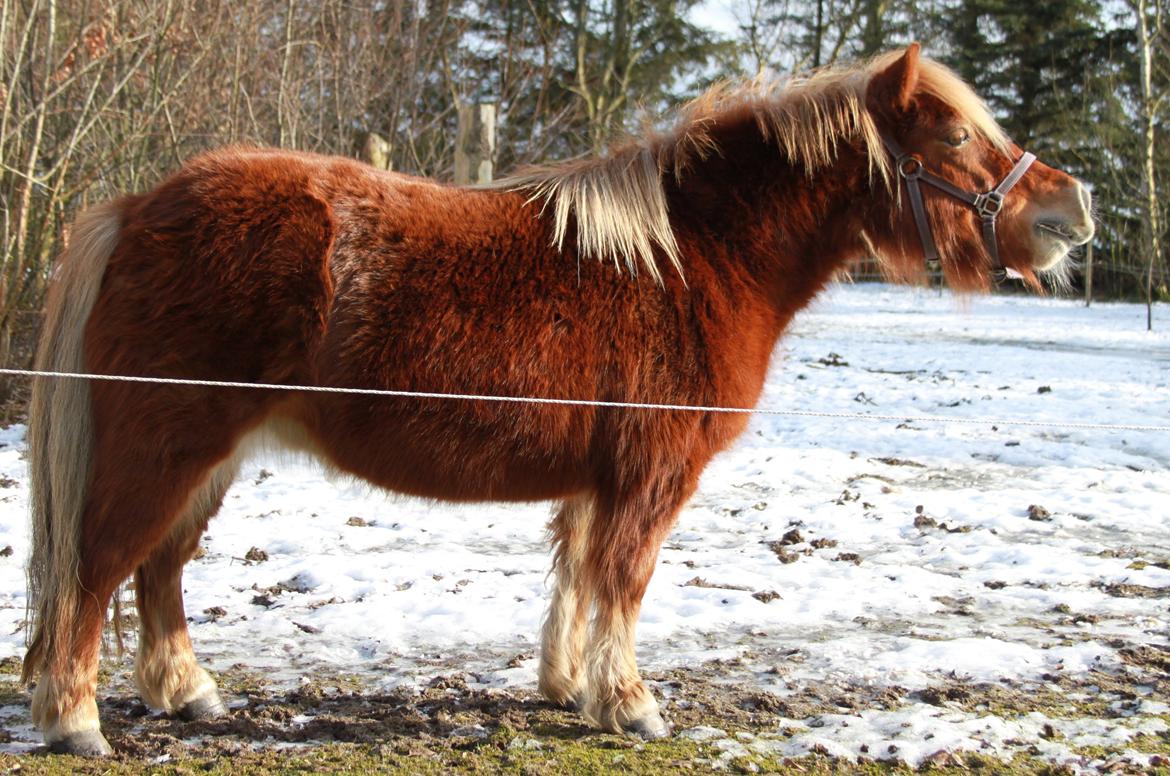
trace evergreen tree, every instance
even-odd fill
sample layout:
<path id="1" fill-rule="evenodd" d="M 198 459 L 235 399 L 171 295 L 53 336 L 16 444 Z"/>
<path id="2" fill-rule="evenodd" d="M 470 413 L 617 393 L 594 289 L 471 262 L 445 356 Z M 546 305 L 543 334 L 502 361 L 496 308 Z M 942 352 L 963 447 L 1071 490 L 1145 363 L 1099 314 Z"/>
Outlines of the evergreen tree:
<path id="1" fill-rule="evenodd" d="M 1142 264 L 1135 252 L 1147 208 L 1139 196 L 1141 187 L 1135 171 L 1141 168 L 1138 54 L 1132 26 L 1098 0 L 1059 0 L 1023 7 L 1009 0 L 960 0 L 940 14 L 950 45 L 946 58 L 986 100 L 1017 144 L 1037 153 L 1043 161 L 1085 180 L 1094 191 L 1099 220 L 1098 255 L 1119 271 L 1095 281 L 1095 286 L 1136 289 L 1136 274 L 1125 269 Z M 1166 69 L 1163 55 L 1160 80 L 1165 90 Z M 1163 113 L 1161 137 L 1165 137 L 1165 117 Z M 1165 143 L 1158 153 L 1166 159 Z"/>

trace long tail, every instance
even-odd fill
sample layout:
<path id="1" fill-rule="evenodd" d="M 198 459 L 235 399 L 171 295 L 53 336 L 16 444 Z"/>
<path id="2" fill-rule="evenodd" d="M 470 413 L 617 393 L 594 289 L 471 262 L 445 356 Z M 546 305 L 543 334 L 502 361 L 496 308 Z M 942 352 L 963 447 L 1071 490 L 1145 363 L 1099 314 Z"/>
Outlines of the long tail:
<path id="1" fill-rule="evenodd" d="M 54 659 L 68 659 L 54 653 L 68 649 L 78 609 L 79 584 L 78 573 L 82 518 L 93 445 L 90 387 L 85 379 L 39 378 L 34 382 L 30 404 L 28 439 L 32 528 L 32 547 L 28 570 L 28 650 L 23 664 L 22 681 L 29 682 Z M 122 224 L 122 202 L 113 200 L 86 211 L 75 221 L 68 247 L 60 258 L 50 285 L 35 369 L 82 373 L 86 368 L 83 350 L 85 327 L 98 296 L 107 264 L 118 242 Z"/>

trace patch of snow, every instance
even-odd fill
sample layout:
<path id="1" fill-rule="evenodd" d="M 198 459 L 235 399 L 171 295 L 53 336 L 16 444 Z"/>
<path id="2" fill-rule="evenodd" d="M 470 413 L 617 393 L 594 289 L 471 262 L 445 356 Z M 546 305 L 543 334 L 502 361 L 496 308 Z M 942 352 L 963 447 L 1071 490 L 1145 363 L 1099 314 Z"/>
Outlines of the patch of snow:
<path id="1" fill-rule="evenodd" d="M 1170 433 L 1061 429 L 1060 422 L 1165 423 L 1170 416 L 1170 333 L 1145 331 L 1142 307 L 1005 296 L 957 301 L 931 290 L 842 285 L 800 315 L 779 346 L 761 407 L 981 419 L 974 425 L 856 421 L 807 416 L 754 416 L 742 440 L 712 463 L 662 551 L 639 623 L 639 660 L 647 672 L 728 659 L 727 677 L 782 695 L 813 683 L 916 689 L 947 681 L 1040 681 L 1046 675 L 1076 676 L 1121 665 L 1116 643 L 1165 645 L 1170 619 L 1164 599 L 1124 593 L 1170 587 L 1170 532 Z M 314 673 L 364 674 L 374 689 L 422 685 L 435 676 L 462 670 L 477 687 L 534 686 L 537 661 L 514 657 L 538 654 L 538 631 L 548 595 L 547 505 L 449 505 L 392 497 L 331 480 L 313 463 L 268 457 L 246 464 L 183 579 L 195 650 L 213 671 L 242 663 L 279 682 Z M 1066 745 L 1039 738 L 1040 719 L 1005 720 L 917 704 L 899 710 L 821 717 L 821 725 L 766 744 L 793 753 L 815 747 L 856 758 L 862 745 L 912 763 L 944 748 L 1006 752 L 1005 740 L 1023 737 L 1056 759 Z M 0 659 L 23 655 L 28 490 L 22 427 L 0 431 L 0 546 L 12 546 L 13 556 L 0 558 Z M 1105 736 L 1118 745 L 1150 715 L 1168 712 L 1161 701 L 1141 700 L 1140 717 L 1094 724 L 1069 736 Z M 28 748 L 24 709 L 4 725 L 15 733 L 5 752 Z M 781 559 L 773 548 L 793 528 L 801 535 Z M 1036 428 L 996 424 L 996 418 L 1053 423 Z M 253 546 L 267 553 L 267 560 L 246 560 Z"/>

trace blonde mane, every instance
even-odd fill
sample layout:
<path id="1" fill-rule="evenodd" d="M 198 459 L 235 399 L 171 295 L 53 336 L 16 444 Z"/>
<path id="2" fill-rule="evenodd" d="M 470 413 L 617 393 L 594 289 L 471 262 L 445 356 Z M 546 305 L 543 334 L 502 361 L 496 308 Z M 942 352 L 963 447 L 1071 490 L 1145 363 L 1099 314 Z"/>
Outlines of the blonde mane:
<path id="1" fill-rule="evenodd" d="M 683 270 L 668 211 L 662 176 L 668 173 L 681 180 L 692 163 L 719 151 L 714 129 L 729 122 L 753 119 L 766 139 L 775 142 L 786 161 L 803 167 L 809 176 L 835 162 L 840 144 L 860 144 L 869 159 L 869 176 L 890 185 L 891 166 L 875 123 L 864 102 L 870 78 L 893 63 L 902 53 L 896 50 L 854 67 L 824 69 L 809 75 L 786 80 L 759 79 L 742 83 L 717 85 L 681 109 L 672 130 L 624 140 L 602 157 L 572 160 L 526 170 L 497 181 L 491 186 L 531 192 L 531 200 L 543 200 L 545 212 L 551 210 L 554 246 L 563 248 L 571 216 L 575 217 L 577 249 L 579 256 L 613 262 L 636 276 L 640 266 L 661 284 L 662 278 L 654 250 L 659 250 L 682 277 Z M 958 112 L 976 132 L 1003 150 L 1008 140 L 981 99 L 950 68 L 925 58 L 921 59 L 917 90 L 939 98 Z"/>

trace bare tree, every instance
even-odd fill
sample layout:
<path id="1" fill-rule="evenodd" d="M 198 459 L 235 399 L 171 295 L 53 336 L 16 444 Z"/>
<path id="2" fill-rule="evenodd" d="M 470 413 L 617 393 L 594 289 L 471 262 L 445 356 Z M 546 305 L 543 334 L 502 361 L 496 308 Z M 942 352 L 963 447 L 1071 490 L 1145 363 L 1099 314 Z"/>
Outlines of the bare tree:
<path id="1" fill-rule="evenodd" d="M 1157 119 L 1167 94 L 1154 93 L 1153 62 L 1155 49 L 1161 44 L 1165 33 L 1157 4 L 1151 9 L 1149 0 L 1134 0 L 1129 4 L 1135 15 L 1139 64 L 1141 128 L 1142 187 L 1145 201 L 1142 235 L 1142 248 L 1147 264 L 1146 276 L 1147 328 L 1152 330 L 1152 316 L 1155 267 L 1161 267 L 1161 246 L 1160 207 L 1155 170 Z"/>

